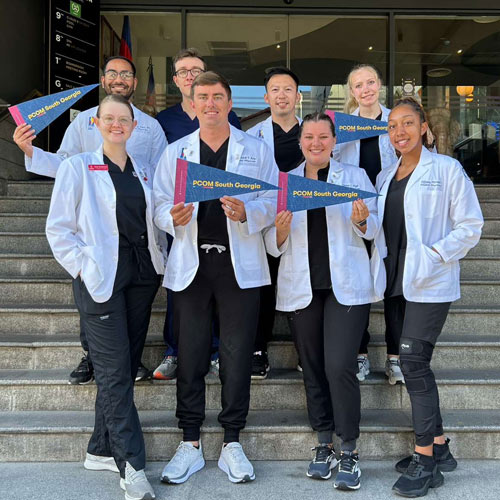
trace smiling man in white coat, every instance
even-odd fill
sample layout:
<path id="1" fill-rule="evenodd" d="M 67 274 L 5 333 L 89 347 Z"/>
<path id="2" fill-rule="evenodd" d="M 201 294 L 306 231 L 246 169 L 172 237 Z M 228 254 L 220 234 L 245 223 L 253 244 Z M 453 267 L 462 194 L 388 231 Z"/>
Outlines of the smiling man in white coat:
<path id="1" fill-rule="evenodd" d="M 200 124 L 199 130 L 169 145 L 159 162 L 154 182 L 155 222 L 159 228 L 171 234 L 173 238 L 163 285 L 174 292 L 174 329 L 178 338 L 177 417 L 184 436 L 175 454 L 162 472 L 162 482 L 182 483 L 204 466 L 200 429 L 205 417 L 205 377 L 209 369 L 213 311 L 217 308 L 220 320 L 220 369 L 222 410 L 217 418 L 224 429 L 224 440 L 218 464 L 232 482 L 245 482 L 255 479 L 253 467 L 246 457 L 239 442 L 239 433 L 244 428 L 249 407 L 252 354 L 258 318 L 260 287 L 271 283 L 261 230 L 273 223 L 276 210 L 276 191 L 265 191 L 191 204 L 174 204 L 175 175 L 177 158 L 256 178 L 277 185 L 278 173 L 271 151 L 265 143 L 231 126 L 227 120 L 232 104 L 230 86 L 223 77 L 213 72 L 206 72 L 198 76 L 192 84 L 192 104 Z"/>
<path id="2" fill-rule="evenodd" d="M 102 144 L 102 137 L 95 124 L 95 119 L 98 106 L 79 113 L 66 130 L 63 140 L 57 153 L 50 153 L 32 145 L 32 141 L 35 137 L 34 132 L 30 125 L 21 125 L 16 128 L 13 139 L 21 150 L 25 153 L 25 166 L 27 171 L 41 175 L 55 178 L 59 166 L 65 159 L 84 152 L 95 152 Z M 160 125 L 155 119 L 142 112 L 131 103 L 137 124 L 127 144 L 127 150 L 129 154 L 152 172 L 155 168 L 157 163 L 167 144 L 166 138 Z M 137 86 L 136 69 L 133 62 L 121 56 L 112 56 L 104 63 L 101 84 L 107 95 L 118 94 L 131 101 Z M 88 345 L 84 329 L 82 324 L 80 334 L 80 339 L 84 355 L 78 366 L 71 373 L 68 381 L 72 384 L 87 384 L 93 380 L 93 366 L 88 353 Z M 145 379 L 149 372 L 141 363 L 137 380 Z"/>

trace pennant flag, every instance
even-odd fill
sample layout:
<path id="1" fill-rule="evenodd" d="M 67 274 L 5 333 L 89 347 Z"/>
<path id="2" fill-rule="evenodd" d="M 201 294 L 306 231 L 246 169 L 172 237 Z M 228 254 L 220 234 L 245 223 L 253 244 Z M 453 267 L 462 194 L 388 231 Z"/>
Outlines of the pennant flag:
<path id="1" fill-rule="evenodd" d="M 357 116 L 329 110 L 324 111 L 332 120 L 334 122 L 337 140 L 337 144 L 368 138 L 385 134 L 388 132 L 387 129 L 388 123 L 384 121 L 364 118 Z"/>
<path id="2" fill-rule="evenodd" d="M 338 204 L 351 202 L 358 199 L 363 199 L 373 197 L 378 197 L 377 193 L 359 190 L 326 182 L 311 179 L 291 174 L 280 172 L 279 177 L 279 185 L 277 213 L 287 209 L 292 212 L 318 208 Z"/>
<path id="3" fill-rule="evenodd" d="M 155 112 L 156 108 L 156 101 L 155 84 L 153 70 L 152 58 L 150 55 L 148 68 L 149 76 L 148 85 L 146 95 L 146 99 L 145 104 L 152 107 Z"/>
<path id="4" fill-rule="evenodd" d="M 123 22 L 122 31 L 119 55 L 123 56 L 132 61 L 132 51 L 131 34 L 130 30 L 129 15 L 125 15 Z"/>
<path id="5" fill-rule="evenodd" d="M 28 101 L 19 104 L 8 108 L 13 118 L 17 125 L 25 123 L 31 125 L 35 131 L 35 135 L 39 133 L 76 102 L 90 91 L 99 86 L 99 84 L 93 84 L 52 94 Z"/>
<path id="6" fill-rule="evenodd" d="M 182 202 L 186 203 L 204 201 L 216 199 L 226 195 L 231 196 L 264 190 L 278 190 L 277 186 L 262 181 L 257 179 L 233 173 L 204 165 L 194 163 L 180 158 L 177 159 L 175 184 L 174 205 Z"/>

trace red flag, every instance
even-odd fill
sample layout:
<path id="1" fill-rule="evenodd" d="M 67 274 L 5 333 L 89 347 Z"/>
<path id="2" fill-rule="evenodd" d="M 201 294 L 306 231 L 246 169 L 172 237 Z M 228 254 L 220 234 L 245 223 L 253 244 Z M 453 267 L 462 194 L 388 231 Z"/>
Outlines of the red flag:
<path id="1" fill-rule="evenodd" d="M 123 56 L 132 61 L 132 50 L 131 35 L 130 28 L 129 17 L 127 14 L 124 18 L 122 30 L 121 40 L 120 47 L 120 51 L 119 56 Z"/>

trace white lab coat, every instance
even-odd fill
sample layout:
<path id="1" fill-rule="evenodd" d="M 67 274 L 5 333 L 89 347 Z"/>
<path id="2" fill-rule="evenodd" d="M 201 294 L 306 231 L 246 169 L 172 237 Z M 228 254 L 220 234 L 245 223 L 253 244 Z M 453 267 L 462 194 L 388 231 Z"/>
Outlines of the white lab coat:
<path id="1" fill-rule="evenodd" d="M 154 181 L 155 223 L 161 229 L 171 234 L 174 238 L 168 258 L 163 285 L 174 291 L 180 291 L 189 286 L 196 274 L 199 265 L 197 216 L 199 203 L 194 203 L 194 211 L 191 221 L 185 226 L 174 226 L 170 211 L 173 206 L 176 166 L 177 158 L 182 157 L 191 162 L 200 163 L 200 135 L 199 130 L 175 142 L 167 147 L 159 162 Z M 231 259 L 238 285 L 243 289 L 271 284 L 265 248 L 261 231 L 273 223 L 276 212 L 277 191 L 261 191 L 240 195 L 239 199 L 245 202 L 247 221 L 243 223 L 227 220 Z M 274 185 L 278 185 L 278 170 L 271 152 L 266 144 L 231 126 L 226 166 L 227 171 L 259 179 Z"/>
<path id="2" fill-rule="evenodd" d="M 87 167 L 92 164 L 104 164 L 102 147 L 101 146 L 96 152 L 75 155 L 63 161 L 59 166 L 53 191 L 46 226 L 46 234 L 55 258 L 68 272 L 74 278 L 80 275 L 94 301 L 100 303 L 105 302 L 111 297 L 117 270 L 119 246 L 119 237 L 116 214 L 116 194 L 113 183 L 108 171 L 92 171 Z M 153 223 L 152 179 L 148 175 L 148 170 L 143 167 L 130 157 L 145 193 L 148 245 L 153 265 L 158 274 L 163 273 L 164 259 L 157 242 L 157 230 Z"/>
<path id="3" fill-rule="evenodd" d="M 336 145 L 333 152 L 333 156 L 336 161 L 343 163 L 359 166 L 360 160 L 360 140 L 356 140 Z M 395 150 L 390 142 L 388 134 L 379 135 L 379 148 L 382 170 L 391 166 L 398 160 Z M 391 110 L 381 105 L 380 105 L 382 112 L 382 121 L 387 121 Z M 359 107 L 354 112 L 350 113 L 355 116 L 359 116 Z"/>
<path id="4" fill-rule="evenodd" d="M 52 177 L 56 177 L 57 170 L 61 162 L 65 159 L 79 153 L 96 151 L 102 144 L 102 137 L 93 120 L 97 111 L 97 106 L 78 114 L 68 127 L 66 131 L 59 149 L 56 153 L 47 152 L 37 147 L 33 148 L 33 158 L 25 157 L 26 170 L 41 175 Z M 164 132 L 157 120 L 144 113 L 132 105 L 137 124 L 127 143 L 127 152 L 140 164 L 147 167 L 152 175 L 159 159 L 167 144 Z"/>
<path id="5" fill-rule="evenodd" d="M 407 245 L 403 276 L 403 294 L 406 299 L 413 302 L 426 302 L 430 303 L 451 302 L 460 298 L 459 261 L 479 241 L 483 224 L 483 217 L 473 184 L 458 161 L 448 156 L 430 152 L 423 146 L 420 159 L 408 182 L 404 197 L 405 224 L 407 235 Z M 399 161 L 390 168 L 382 170 L 377 177 L 377 189 L 381 196 L 378 199 L 379 220 L 383 221 L 387 191 L 399 165 Z M 379 250 L 377 257 L 383 260 L 387 254 L 382 226 L 374 240 Z M 435 248 L 439 254 L 433 251 L 431 247 Z"/>
<path id="6" fill-rule="evenodd" d="M 342 305 L 359 305 L 378 301 L 383 298 L 375 292 L 373 273 L 378 270 L 372 268 L 363 239 L 372 240 L 379 229 L 376 198 L 365 199 L 370 212 L 367 222 L 366 234 L 363 234 L 351 220 L 352 202 L 325 207 L 326 212 L 332 288 L 336 298 Z M 276 309 L 283 311 L 293 311 L 305 308 L 310 304 L 312 297 L 308 251 L 307 211 L 294 212 L 289 237 L 278 250 L 276 243 L 276 230 L 275 225 L 265 231 L 265 241 L 268 252 L 275 257 L 281 256 L 278 274 Z M 331 159 L 327 181 L 344 186 L 373 192 L 374 189 L 365 171 L 356 167 L 339 163 Z M 289 173 L 304 177 L 305 162 Z M 373 261 L 380 267 L 377 258 Z"/>
<path id="7" fill-rule="evenodd" d="M 263 140 L 270 148 L 274 158 L 274 135 L 273 128 L 272 115 L 266 119 L 260 122 L 249 129 L 247 131 L 248 134 Z M 303 121 L 297 115 L 296 118 L 300 125 Z M 299 146 L 297 142 L 297 149 Z"/>

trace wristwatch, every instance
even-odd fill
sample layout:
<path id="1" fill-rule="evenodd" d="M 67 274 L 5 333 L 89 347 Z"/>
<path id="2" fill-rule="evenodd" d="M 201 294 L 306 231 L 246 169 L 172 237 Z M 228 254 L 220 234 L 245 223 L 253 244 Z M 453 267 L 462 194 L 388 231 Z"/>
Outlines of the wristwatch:
<path id="1" fill-rule="evenodd" d="M 362 227 L 366 225 L 367 223 L 367 219 L 365 219 L 359 222 L 354 222 L 355 225 L 359 227 Z"/>

